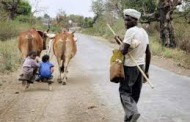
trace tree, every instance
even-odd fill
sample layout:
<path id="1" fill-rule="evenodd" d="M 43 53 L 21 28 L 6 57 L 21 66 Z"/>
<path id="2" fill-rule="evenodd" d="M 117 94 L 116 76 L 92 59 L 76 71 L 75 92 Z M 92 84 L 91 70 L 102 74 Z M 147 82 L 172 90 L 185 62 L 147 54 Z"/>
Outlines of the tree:
<path id="1" fill-rule="evenodd" d="M 27 15 L 29 15 L 31 12 L 31 7 L 29 3 L 25 1 L 17 0 L 4 0 L 0 2 L 2 3 L 0 4 L 3 4 L 3 9 L 8 13 L 9 17 L 11 20 L 15 19 L 15 17 L 22 14 Z"/>
<path id="2" fill-rule="evenodd" d="M 104 9 L 104 4 L 103 0 L 95 0 L 97 1 L 92 1 L 92 11 L 94 12 L 95 16 L 93 20 L 92 24 L 95 24 L 98 18 L 103 15 Z"/>
<path id="3" fill-rule="evenodd" d="M 166 46 L 167 47 L 176 47 L 176 43 L 174 33 L 174 29 L 172 23 L 172 15 L 176 7 L 176 6 L 181 4 L 181 1 L 177 0 L 160 0 L 158 4 L 157 11 L 158 9 L 159 14 L 160 30 L 160 37 L 162 41 L 162 44 Z"/>
<path id="4" fill-rule="evenodd" d="M 93 27 L 93 22 L 92 24 L 93 19 L 89 17 L 85 17 L 83 21 L 83 25 L 81 25 L 85 28 Z"/>
<path id="5" fill-rule="evenodd" d="M 57 26 L 59 26 L 63 28 L 68 28 L 69 22 L 68 24 L 69 19 L 68 19 L 66 14 L 65 11 L 61 10 L 59 10 L 58 14 L 57 14 L 55 19 L 56 21 Z"/>
<path id="6" fill-rule="evenodd" d="M 172 15 L 174 11 L 176 8 L 176 6 L 181 4 L 182 0 L 145 0 L 126 0 L 126 3 L 123 5 L 127 7 L 134 8 L 142 12 L 142 19 L 139 21 L 142 23 L 150 23 L 154 21 L 158 21 L 160 24 L 160 36 L 162 44 L 163 45 L 167 47 L 176 47 L 176 42 L 174 33 L 174 29 L 172 23 L 172 19 L 173 21 Z"/>
<path id="7" fill-rule="evenodd" d="M 82 26 L 83 25 L 84 17 L 79 15 L 69 15 L 68 18 L 70 21 L 71 19 L 73 23 L 79 25 L 77 26 Z"/>
<path id="8" fill-rule="evenodd" d="M 44 18 L 46 19 L 50 19 L 51 18 L 48 14 L 44 14 Z"/>

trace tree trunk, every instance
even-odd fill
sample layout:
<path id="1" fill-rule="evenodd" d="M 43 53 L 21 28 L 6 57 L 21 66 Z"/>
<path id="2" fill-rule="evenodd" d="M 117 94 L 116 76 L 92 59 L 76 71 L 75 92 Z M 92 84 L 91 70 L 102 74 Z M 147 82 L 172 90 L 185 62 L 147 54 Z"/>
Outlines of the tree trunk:
<path id="1" fill-rule="evenodd" d="M 9 2 L 2 1 L 1 3 L 4 5 L 5 10 L 8 12 L 9 16 L 9 18 L 12 20 L 14 20 L 17 15 L 17 9 L 19 8 L 17 8 L 20 1 L 21 0 L 15 0 L 17 1 L 13 0 L 12 1 L 12 2 L 7 1 Z"/>
<path id="2" fill-rule="evenodd" d="M 182 0 L 159 0 L 158 7 L 160 25 L 160 36 L 162 43 L 163 46 L 170 47 L 176 47 L 176 42 L 174 34 L 174 29 L 172 23 L 172 16 L 173 12 L 176 8 L 176 6 L 181 4 L 182 2 Z"/>
<path id="3" fill-rule="evenodd" d="M 170 47 L 176 47 L 176 43 L 174 35 L 174 29 L 172 23 L 172 16 L 171 18 L 174 9 L 173 2 L 170 0 L 160 0 L 158 5 L 158 9 L 160 16 L 159 20 L 160 22 L 160 36 L 162 43 L 163 46 Z"/>

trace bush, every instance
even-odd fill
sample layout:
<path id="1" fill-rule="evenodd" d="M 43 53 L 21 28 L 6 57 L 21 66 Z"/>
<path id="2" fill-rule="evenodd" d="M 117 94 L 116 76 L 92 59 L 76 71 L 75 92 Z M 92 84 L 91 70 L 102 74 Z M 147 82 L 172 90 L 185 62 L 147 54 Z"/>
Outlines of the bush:
<path id="1" fill-rule="evenodd" d="M 30 23 L 31 21 L 30 16 L 20 15 L 21 16 L 17 16 L 16 19 L 18 21 L 26 23 Z"/>
<path id="2" fill-rule="evenodd" d="M 175 26 L 176 34 L 175 32 L 177 44 L 179 48 L 187 52 L 188 53 L 190 53 L 190 33 L 189 35 L 190 26 L 180 23 L 181 24 L 176 24 Z"/>
<path id="3" fill-rule="evenodd" d="M 0 25 L 0 39 L 1 41 L 5 41 L 6 40 L 14 37 L 18 35 L 18 32 L 14 24 L 12 24 L 14 23 L 9 21 L 5 22 L 2 22 L 1 20 Z"/>

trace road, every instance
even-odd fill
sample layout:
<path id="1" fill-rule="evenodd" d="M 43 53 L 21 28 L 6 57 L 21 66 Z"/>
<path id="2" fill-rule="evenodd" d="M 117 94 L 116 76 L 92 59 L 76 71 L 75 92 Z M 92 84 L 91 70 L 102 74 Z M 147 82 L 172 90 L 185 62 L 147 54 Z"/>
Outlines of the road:
<path id="1" fill-rule="evenodd" d="M 35 83 L 32 87 L 25 91 L 21 91 L 21 83 L 16 79 L 20 72 L 15 73 L 11 76 L 7 77 L 7 83 L 0 88 L 0 122 L 123 122 L 124 112 L 121 105 L 118 90 L 119 84 L 116 84 L 109 82 L 109 59 L 112 53 L 113 46 L 107 42 L 94 38 L 80 34 L 77 34 L 78 42 L 77 40 L 78 51 L 76 55 L 72 60 L 70 64 L 69 71 L 68 82 L 66 86 L 61 85 L 56 82 L 53 85 L 53 90 L 49 92 L 47 84 L 39 83 Z M 150 70 L 150 78 L 155 87 L 153 90 L 146 84 L 144 84 L 142 89 L 141 98 L 138 104 L 139 111 L 141 116 L 138 122 L 190 122 L 190 77 L 180 76 L 155 66 L 151 65 Z M 53 76 L 56 78 L 58 74 L 57 69 Z M 51 61 L 56 65 L 55 58 L 54 56 Z"/>

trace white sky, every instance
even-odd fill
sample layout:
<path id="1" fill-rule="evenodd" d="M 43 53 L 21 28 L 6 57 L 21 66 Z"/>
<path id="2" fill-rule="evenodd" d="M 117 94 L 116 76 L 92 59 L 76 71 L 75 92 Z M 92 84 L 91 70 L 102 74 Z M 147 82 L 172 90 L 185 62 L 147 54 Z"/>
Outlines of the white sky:
<path id="1" fill-rule="evenodd" d="M 34 11 L 36 4 L 37 6 L 37 10 L 41 9 L 46 11 L 44 11 L 39 13 L 35 16 L 43 16 L 45 12 L 46 13 L 52 17 L 55 17 L 57 13 L 61 10 L 65 11 L 67 15 L 73 14 L 76 15 L 81 15 L 87 17 L 93 17 L 94 15 L 92 11 L 91 10 L 91 4 L 92 0 L 28 0 L 32 6 Z"/>

